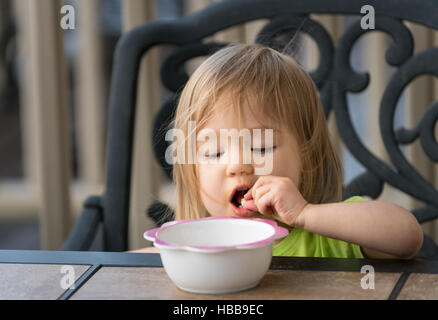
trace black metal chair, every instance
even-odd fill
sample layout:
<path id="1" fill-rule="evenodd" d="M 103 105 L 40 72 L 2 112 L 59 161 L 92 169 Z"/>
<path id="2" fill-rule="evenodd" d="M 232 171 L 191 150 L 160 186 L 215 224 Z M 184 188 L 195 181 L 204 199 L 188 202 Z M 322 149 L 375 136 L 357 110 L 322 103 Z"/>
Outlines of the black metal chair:
<path id="1" fill-rule="evenodd" d="M 344 187 L 344 198 L 354 195 L 365 195 L 375 198 L 379 196 L 385 182 L 424 202 L 424 206 L 412 211 L 420 223 L 438 218 L 438 190 L 425 180 L 408 162 L 399 148 L 419 138 L 426 154 L 434 161 L 438 161 L 438 147 L 433 131 L 438 115 L 438 102 L 432 104 L 417 126 L 410 130 L 404 128 L 393 130 L 393 124 L 396 104 L 405 87 L 418 75 L 431 74 L 438 77 L 438 48 L 431 48 L 413 56 L 413 37 L 402 21 L 412 21 L 438 30 L 438 2 L 431 0 L 414 1 L 408 0 L 381 1 L 367 0 L 270 0 L 233 0 L 216 3 L 195 14 L 173 21 L 157 21 L 139 26 L 124 34 L 117 45 L 111 87 L 107 153 L 106 186 L 104 195 L 90 196 L 85 202 L 83 212 L 64 246 L 63 250 L 88 250 L 99 224 L 103 225 L 104 251 L 127 251 L 127 238 L 132 150 L 138 70 L 142 56 L 151 48 L 158 45 L 175 45 L 174 51 L 164 60 L 161 69 L 162 84 L 173 93 L 172 98 L 165 102 L 156 116 L 153 131 L 155 156 L 170 180 L 172 169 L 165 161 L 165 151 L 168 145 L 162 131 L 163 126 L 169 123 L 175 110 L 178 94 L 188 79 L 188 75 L 184 70 L 184 63 L 193 57 L 209 55 L 227 43 L 203 42 L 203 39 L 221 30 L 257 19 L 270 19 L 259 33 L 255 41 L 276 48 L 283 48 L 290 34 L 297 30 L 311 36 L 318 45 L 321 59 L 317 68 L 311 75 L 320 90 L 325 115 L 334 112 L 341 137 L 347 148 L 367 170 Z M 398 68 L 385 89 L 380 108 L 380 128 L 384 143 L 392 162 L 388 164 L 377 158 L 360 140 L 351 121 L 346 97 L 347 93 L 364 91 L 369 82 L 369 74 L 356 72 L 350 65 L 349 58 L 354 43 L 364 34 L 373 30 L 362 30 L 359 21 L 348 28 L 336 44 L 320 24 L 309 17 L 311 13 L 360 15 L 362 5 L 372 5 L 376 11 L 375 29 L 383 31 L 392 37 L 393 42 L 386 53 L 386 62 Z M 438 259 L 438 246 L 426 236 L 419 257 Z M 149 216 L 158 221 L 167 205 L 156 201 L 148 209 Z"/>

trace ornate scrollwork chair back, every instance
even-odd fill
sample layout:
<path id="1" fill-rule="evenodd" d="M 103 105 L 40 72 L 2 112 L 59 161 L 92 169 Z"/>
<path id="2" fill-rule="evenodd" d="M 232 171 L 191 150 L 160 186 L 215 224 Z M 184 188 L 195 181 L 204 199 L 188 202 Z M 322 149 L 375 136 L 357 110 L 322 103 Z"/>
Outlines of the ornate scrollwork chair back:
<path id="1" fill-rule="evenodd" d="M 209 55 L 228 44 L 204 40 L 219 31 L 254 20 L 267 19 L 267 23 L 259 30 L 255 42 L 280 50 L 297 34 L 305 34 L 313 39 L 319 50 L 319 63 L 311 75 L 320 92 L 320 97 L 326 117 L 334 113 L 340 135 L 346 147 L 366 170 L 343 187 L 343 199 L 353 195 L 369 196 L 374 199 L 380 195 L 386 183 L 423 202 L 423 206 L 412 211 L 421 223 L 438 218 L 438 190 L 422 176 L 406 158 L 400 147 L 419 139 L 426 155 L 433 161 L 438 161 L 438 146 L 434 134 L 434 128 L 438 114 L 438 101 L 432 104 L 414 129 L 394 128 L 394 119 L 396 106 L 407 85 L 418 76 L 426 74 L 438 77 L 438 48 L 430 48 L 413 56 L 414 39 L 405 22 L 414 22 L 438 30 L 438 2 L 432 0 L 412 1 L 408 0 L 382 1 L 343 0 L 335 1 L 313 0 L 234 0 L 215 3 L 192 15 L 176 20 L 154 22 L 141 25 L 124 34 L 118 43 L 113 70 L 110 103 L 107 157 L 106 188 L 104 195 L 89 197 L 84 206 L 84 213 L 76 225 L 64 248 L 73 250 L 86 249 L 92 239 L 97 225 L 103 222 L 104 240 L 104 249 L 110 251 L 127 250 L 127 239 L 133 131 L 138 73 L 141 58 L 153 47 L 159 45 L 173 45 L 173 51 L 163 60 L 160 73 L 163 86 L 173 94 L 159 109 L 153 124 L 153 145 L 156 158 L 166 174 L 168 179 L 172 180 L 172 166 L 165 161 L 165 152 L 170 142 L 165 141 L 163 131 L 173 118 L 178 99 L 178 94 L 190 77 L 185 70 L 185 63 L 192 58 Z M 364 145 L 353 124 L 346 94 L 363 92 L 372 80 L 367 72 L 357 72 L 349 62 L 353 46 L 364 34 L 375 31 L 363 29 L 359 19 L 344 30 L 336 44 L 325 28 L 317 21 L 311 18 L 311 14 L 360 15 L 362 5 L 372 5 L 375 11 L 375 30 L 384 32 L 391 37 L 391 43 L 385 54 L 386 63 L 396 68 L 385 89 L 379 106 L 368 106 L 379 108 L 379 125 L 381 137 L 390 159 L 389 163 L 380 159 Z M 419 256 L 438 259 L 438 247 L 427 235 Z M 169 209 L 166 204 L 156 200 L 147 210 L 147 214 L 156 221 L 160 221 L 164 211 Z"/>

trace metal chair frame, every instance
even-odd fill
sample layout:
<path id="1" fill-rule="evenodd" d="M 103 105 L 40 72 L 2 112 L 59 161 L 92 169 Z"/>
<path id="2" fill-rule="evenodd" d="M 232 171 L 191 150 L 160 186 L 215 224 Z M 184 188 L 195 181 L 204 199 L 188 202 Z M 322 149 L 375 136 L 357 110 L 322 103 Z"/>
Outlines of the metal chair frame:
<path id="1" fill-rule="evenodd" d="M 256 36 L 256 42 L 275 48 L 283 45 L 280 35 L 295 30 L 307 34 L 317 43 L 321 58 L 317 67 L 311 75 L 320 91 L 325 114 L 334 113 L 341 138 L 348 149 L 367 170 L 344 187 L 343 198 L 353 195 L 365 195 L 376 198 L 381 194 L 384 182 L 422 201 L 425 205 L 412 211 L 420 223 L 438 218 L 438 192 L 406 159 L 400 147 L 419 139 L 426 155 L 434 161 L 438 161 L 438 145 L 434 135 L 434 128 L 438 115 L 438 101 L 432 104 L 414 129 L 401 128 L 394 130 L 394 116 L 397 103 L 406 86 L 418 76 L 428 74 L 438 77 L 438 48 L 430 48 L 413 56 L 414 39 L 403 21 L 414 22 L 438 30 L 438 2 L 431 0 L 414 1 L 408 0 L 339 0 L 335 1 L 317 0 L 232 0 L 215 3 L 192 15 L 176 20 L 147 23 L 134 28 L 122 36 L 117 46 L 113 68 L 109 107 L 109 122 L 107 144 L 106 188 L 103 195 L 91 196 L 85 201 L 84 210 L 64 246 L 63 250 L 88 250 L 99 224 L 103 224 L 104 251 L 127 251 L 128 226 L 135 109 L 137 93 L 137 81 L 141 58 L 153 47 L 159 45 L 172 45 L 176 48 L 164 61 L 161 68 L 161 79 L 164 86 L 174 94 L 160 109 L 154 121 L 153 140 L 155 156 L 170 180 L 172 167 L 166 163 L 164 155 L 168 145 L 161 131 L 163 125 L 169 123 L 174 113 L 179 92 L 190 77 L 184 70 L 184 63 L 194 57 L 208 55 L 227 44 L 213 42 L 205 43 L 203 39 L 229 27 L 260 19 L 269 20 Z M 368 73 L 360 73 L 353 69 L 349 60 L 352 47 L 361 36 L 375 30 L 363 30 L 359 21 L 351 25 L 335 44 L 323 26 L 311 19 L 310 14 L 338 14 L 359 15 L 363 5 L 371 5 L 375 10 L 375 29 L 389 34 L 393 41 L 385 56 L 387 63 L 397 68 L 386 87 L 380 104 L 379 125 L 384 144 L 391 160 L 389 164 L 377 158 L 361 141 L 352 123 L 347 102 L 347 93 L 364 91 L 371 78 Z M 438 259 L 438 246 L 426 236 L 420 256 Z M 149 207 L 149 214 L 156 218 L 167 206 L 158 202 Z"/>

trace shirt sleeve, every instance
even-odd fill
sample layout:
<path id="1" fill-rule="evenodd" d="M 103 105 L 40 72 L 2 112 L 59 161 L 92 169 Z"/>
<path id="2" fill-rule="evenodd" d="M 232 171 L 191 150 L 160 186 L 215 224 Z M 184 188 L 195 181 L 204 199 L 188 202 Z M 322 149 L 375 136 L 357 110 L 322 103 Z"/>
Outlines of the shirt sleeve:
<path id="1" fill-rule="evenodd" d="M 360 196 L 353 196 L 345 200 L 343 201 L 345 202 L 361 202 L 366 200 Z"/>
<path id="2" fill-rule="evenodd" d="M 324 257 L 349 258 L 357 258 L 361 259 L 365 257 L 364 256 L 361 249 L 359 245 L 350 243 L 344 241 L 317 235 L 320 251 L 320 255 Z M 359 196 L 353 196 L 343 201 L 346 202 L 361 202 L 366 200 Z"/>
<path id="3" fill-rule="evenodd" d="M 340 241 L 341 243 L 343 242 L 346 244 L 341 244 L 340 249 L 341 247 L 341 252 L 338 253 L 341 255 L 345 255 L 349 258 L 364 258 L 364 256 L 360 246 L 359 245 L 338 240 L 334 241 Z M 353 196 L 343 201 L 346 202 L 361 202 L 366 200 L 362 197 L 358 196 Z M 325 238 L 330 240 L 334 240 L 334 239 L 327 238 Z"/>

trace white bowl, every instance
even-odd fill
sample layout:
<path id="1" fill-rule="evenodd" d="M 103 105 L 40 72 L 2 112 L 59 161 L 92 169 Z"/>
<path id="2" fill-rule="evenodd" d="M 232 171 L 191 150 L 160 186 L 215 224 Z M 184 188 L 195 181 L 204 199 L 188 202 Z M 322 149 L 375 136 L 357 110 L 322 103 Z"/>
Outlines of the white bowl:
<path id="1" fill-rule="evenodd" d="M 165 270 L 172 281 L 182 290 L 197 293 L 216 294 L 236 292 L 255 287 L 260 281 L 270 266 L 272 255 L 273 241 L 284 237 L 288 234 L 288 230 L 278 226 L 276 222 L 270 220 L 229 217 L 210 217 L 196 220 L 182 220 L 165 223 L 161 227 L 150 230 L 144 233 L 145 239 L 153 241 L 155 246 L 159 248 L 162 262 Z"/>

